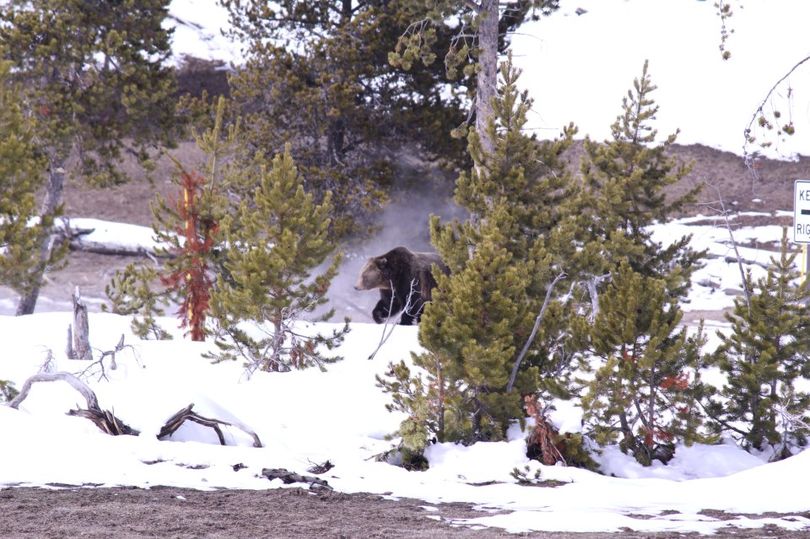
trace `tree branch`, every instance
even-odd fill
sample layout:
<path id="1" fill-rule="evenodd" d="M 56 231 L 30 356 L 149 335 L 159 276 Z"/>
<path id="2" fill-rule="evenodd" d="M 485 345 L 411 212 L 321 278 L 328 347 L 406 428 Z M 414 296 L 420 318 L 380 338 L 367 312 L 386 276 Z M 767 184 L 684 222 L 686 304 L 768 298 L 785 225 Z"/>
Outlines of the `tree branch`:
<path id="1" fill-rule="evenodd" d="M 744 131 L 745 139 L 745 143 L 743 146 L 743 150 L 746 164 L 750 170 L 751 168 L 751 160 L 747 149 L 752 127 L 757 118 L 757 116 L 761 114 L 767 102 L 775 90 L 795 71 L 806 62 L 810 61 L 810 56 L 807 56 L 799 61 L 780 78 L 769 90 L 758 107 L 752 115 L 752 117 Z"/>
<path id="2" fill-rule="evenodd" d="M 558 282 L 567 277 L 566 273 L 562 272 L 557 275 L 549 286 L 547 290 L 543 305 L 536 319 L 530 335 L 519 354 L 514 363 L 506 389 L 507 393 L 512 391 L 520 365 L 535 338 L 549 303 L 554 288 Z"/>
<path id="3" fill-rule="evenodd" d="M 39 373 L 32 376 L 25 381 L 17 397 L 11 401 L 9 405 L 13 408 L 18 409 L 19 405 L 23 402 L 28 395 L 33 384 L 39 382 L 63 381 L 67 383 L 82 395 L 86 400 L 88 409 L 95 410 L 100 410 L 97 398 L 94 392 L 81 380 L 72 374 L 65 372 L 57 372 L 53 373 Z"/>

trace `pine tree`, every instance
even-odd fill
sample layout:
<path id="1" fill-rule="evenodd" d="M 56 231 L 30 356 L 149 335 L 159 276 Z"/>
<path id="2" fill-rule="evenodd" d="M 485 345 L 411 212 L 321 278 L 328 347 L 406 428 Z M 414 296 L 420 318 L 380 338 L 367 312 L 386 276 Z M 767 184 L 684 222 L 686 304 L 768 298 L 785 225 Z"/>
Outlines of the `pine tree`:
<path id="1" fill-rule="evenodd" d="M 40 257 L 39 245 L 48 238 L 53 216 L 37 222 L 36 195 L 42 184 L 45 162 L 37 150 L 35 140 L 37 129 L 32 120 L 24 115 L 19 97 L 19 88 L 9 80 L 10 63 L 0 61 L 0 284 L 9 287 L 20 295 L 26 295 L 37 282 L 37 276 L 47 268 L 56 265 L 65 254 L 64 246 L 51 250 L 51 255 L 43 261 Z"/>
<path id="2" fill-rule="evenodd" d="M 586 139 L 585 145 L 586 157 L 583 161 L 582 172 L 586 185 L 584 210 L 591 222 L 592 241 L 589 247 L 597 249 L 599 254 L 592 262 L 603 261 L 603 268 L 607 273 L 624 259 L 628 260 L 632 268 L 643 275 L 666 279 L 673 292 L 683 297 L 688 290 L 691 273 L 698 268 L 702 254 L 689 248 L 690 236 L 686 236 L 666 247 L 652 240 L 650 226 L 656 222 L 665 222 L 687 204 L 694 202 L 699 186 L 678 197 L 666 197 L 664 190 L 684 178 L 690 167 L 679 164 L 674 158 L 667 156 L 667 150 L 676 140 L 677 132 L 669 136 L 661 143 L 656 142 L 657 132 L 650 124 L 659 110 L 651 95 L 656 89 L 648 72 L 648 62 L 644 62 L 641 78 L 634 80 L 633 88 L 622 101 L 622 113 L 611 127 L 612 138 L 601 145 Z"/>
<path id="3" fill-rule="evenodd" d="M 628 262 L 623 262 L 600 300 L 600 308 L 591 332 L 590 362 L 598 361 L 593 378 L 587 385 L 588 391 L 581 401 L 586 428 L 592 431 L 595 440 L 603 446 L 619 440 L 621 450 L 632 454 L 642 465 L 650 465 L 654 459 L 667 463 L 674 454 L 676 441 L 688 444 L 701 439 L 698 429 L 702 423 L 698 406 L 690 389 L 697 379 L 701 348 L 705 342 L 701 327 L 695 336 L 688 337 L 686 328 L 677 329 L 682 313 L 665 280 L 644 276 L 632 270 Z"/>
<path id="4" fill-rule="evenodd" d="M 99 186 L 123 179 L 115 164 L 125 147 L 144 162 L 148 161 L 150 143 L 169 143 L 174 124 L 173 78 L 164 63 L 170 53 L 170 31 L 161 27 L 167 12 L 168 0 L 124 0 L 120 2 L 104 2 L 80 0 L 10 0 L 0 4 L 0 43 L 4 43 L 3 58 L 12 62 L 11 76 L 18 82 L 25 113 L 37 120 L 36 146 L 47 162 L 47 178 L 44 201 L 39 213 L 44 224 L 59 212 L 69 156 L 78 155 L 78 174 Z M 43 276 L 40 272 L 19 303 L 17 314 L 30 314 L 34 309 Z M 43 269 L 51 256 L 50 237 L 45 235 L 37 249 Z"/>
<path id="5" fill-rule="evenodd" d="M 102 310 L 125 316 L 133 316 L 131 327 L 134 334 L 143 339 L 153 338 L 158 340 L 171 339 L 171 335 L 157 322 L 157 317 L 164 316 L 167 302 L 166 291 L 156 291 L 159 281 L 159 272 L 157 268 L 131 263 L 122 270 L 118 269 L 104 289 L 111 305 L 102 304 Z"/>
<path id="6" fill-rule="evenodd" d="M 631 452 L 639 462 L 648 466 L 653 458 L 665 462 L 671 458 L 675 441 L 695 441 L 699 418 L 690 399 L 690 391 L 697 382 L 697 365 L 702 334 L 687 339 L 685 332 L 676 328 L 681 315 L 678 303 L 688 292 L 691 274 L 698 268 L 702 254 L 691 249 L 688 235 L 666 247 L 652 240 L 650 226 L 657 220 L 665 221 L 670 215 L 694 199 L 697 189 L 677 198 L 667 199 L 663 190 L 683 177 L 689 170 L 665 154 L 677 135 L 668 136 L 663 143 L 656 143 L 656 132 L 650 124 L 659 109 L 650 95 L 654 90 L 646 61 L 641 75 L 622 102 L 623 112 L 612 126 L 612 139 L 600 145 L 586 140 L 582 171 L 585 184 L 579 200 L 580 216 L 587 233 L 582 239 L 584 247 L 574 256 L 580 268 L 588 267 L 593 277 L 589 289 L 592 309 L 588 317 L 574 322 L 574 332 L 584 339 L 586 349 L 597 358 L 596 375 L 582 404 L 590 428 L 600 443 L 612 442 L 621 434 L 621 449 Z M 591 358 L 586 354 L 582 363 L 586 370 L 592 366 Z"/>
<path id="7" fill-rule="evenodd" d="M 177 173 L 172 179 L 177 188 L 175 199 L 169 200 L 158 194 L 152 205 L 154 237 L 159 246 L 158 253 L 165 261 L 160 269 L 147 264 L 131 265 L 116 274 L 107 288 L 113 311 L 120 314 L 134 315 L 132 325 L 134 332 L 141 337 L 169 338 L 169 334 L 157 323 L 156 317 L 162 316 L 169 305 L 177 305 L 181 326 L 187 328 L 193 340 L 203 340 L 206 335 L 205 319 L 208 313 L 210 297 L 217 275 L 225 273 L 222 257 L 226 248 L 219 230 L 222 219 L 230 211 L 226 192 L 236 196 L 242 193 L 239 183 L 241 170 L 238 159 L 241 133 L 238 120 L 230 123 L 225 120 L 227 105 L 225 98 L 219 98 L 211 128 L 199 132 L 192 130 L 196 144 L 206 158 L 200 173 L 187 171 L 184 164 L 176 160 Z"/>
<path id="8" fill-rule="evenodd" d="M 295 325 L 303 315 L 326 303 L 325 295 L 340 263 L 340 256 L 335 256 L 319 274 L 312 275 L 313 269 L 325 262 L 334 249 L 329 232 L 331 207 L 329 194 L 321 204 L 315 204 L 312 195 L 305 192 L 303 184 L 287 146 L 284 153 L 275 156 L 269 168 L 260 154 L 256 159 L 256 166 L 245 170 L 243 174 L 256 174 L 256 179 L 245 183 L 257 186 L 252 196 L 243 200 L 235 214 L 223 217 L 221 225 L 227 246 L 224 263 L 227 276 L 220 274 L 211 297 L 212 316 L 216 319 L 219 330 L 230 338 L 217 340 L 220 359 L 245 358 L 248 370 L 282 371 L 330 362 L 339 358 L 325 356 L 321 347 L 331 348 L 340 343 L 349 326 L 333 331 L 331 335 L 314 334 Z M 251 329 L 245 329 L 245 321 L 259 324 Z M 319 319 L 325 320 L 332 316 L 330 311 Z"/>
<path id="9" fill-rule="evenodd" d="M 419 382 L 407 379 L 411 372 L 401 366 L 392 366 L 392 380 L 379 380 L 385 389 L 395 393 L 395 404 L 403 408 L 414 402 L 430 414 L 413 414 L 403 424 L 399 433 L 433 434 L 441 441 L 501 440 L 511 421 L 523 418 L 522 395 L 540 390 L 564 392 L 561 382 L 545 384 L 541 377 L 552 372 L 559 376 L 554 381 L 564 380 L 566 366 L 557 353 L 563 307 L 553 300 L 537 337 L 530 345 L 512 381 L 511 376 L 519 353 L 528 340 L 537 315 L 563 262 L 558 254 L 547 246 L 555 235 L 565 235 L 564 206 L 558 203 L 565 195 L 569 180 L 559 156 L 570 142 L 571 129 L 562 140 L 542 144 L 520 133 L 531 102 L 525 93 L 519 93 L 515 85 L 519 74 L 508 60 L 501 68 L 503 82 L 494 108 L 497 114 L 489 126 L 489 134 L 495 144 L 493 154 L 485 151 L 475 130 L 469 133 L 469 147 L 475 166 L 457 180 L 456 200 L 473 214 L 469 221 L 441 224 L 435 217 L 430 224 L 434 244 L 450 268 L 450 276 L 438 275 L 434 301 L 427 305 L 419 329 L 419 340 L 427 351 L 413 358 Z M 427 440 L 413 436 L 405 440 L 408 451 L 420 452 Z M 396 388 L 424 391 L 407 402 L 396 399 Z"/>
<path id="10" fill-rule="evenodd" d="M 486 153 L 494 153 L 495 139 L 490 136 L 488 124 L 498 115 L 493 107 L 496 98 L 499 69 L 498 56 L 506 50 L 509 44 L 509 34 L 527 19 L 548 15 L 559 8 L 559 0 L 524 0 L 503 2 L 498 0 L 438 0 L 427 2 L 420 0 L 403 0 L 402 4 L 409 24 L 398 40 L 396 47 L 389 55 L 389 62 L 408 70 L 416 60 L 429 67 L 433 65 L 438 55 L 443 56 L 448 75 L 454 79 L 462 72 L 466 83 L 474 100 L 475 129 L 479 137 L 479 142 Z M 441 40 L 446 35 L 452 36 L 449 40 Z"/>
<path id="11" fill-rule="evenodd" d="M 810 294 L 807 282 L 797 284 L 798 273 L 794 265 L 796 254 L 789 253 L 786 229 L 782 236 L 780 259 L 772 258 L 767 275 L 758 281 L 749 303 L 743 298 L 736 298 L 733 313 L 726 316 L 732 328 L 728 334 L 717 331 L 721 344 L 710 358 L 709 364 L 717 366 L 727 378 L 721 387 L 703 386 L 711 427 L 717 432 L 729 432 L 748 449 L 761 451 L 773 445 L 775 459 L 789 457 L 795 447 L 806 445 L 810 429 L 810 395 L 796 388 L 798 378 L 810 376 L 810 310 L 807 306 Z"/>
<path id="12" fill-rule="evenodd" d="M 464 120 L 462 97 L 446 90 L 448 82 L 440 65 L 410 73 L 388 64 L 388 56 L 407 23 L 401 2 L 324 0 L 285 0 L 273 3 L 226 0 L 235 34 L 247 47 L 245 65 L 230 78 L 233 101 L 244 121 L 247 136 L 254 151 L 281 152 L 285 144 L 292 143 L 292 153 L 303 176 L 306 188 L 319 202 L 330 192 L 334 209 L 333 230 L 338 236 L 369 226 L 369 216 L 383 204 L 398 167 L 395 157 L 405 146 L 427 158 L 459 163 L 463 155 L 463 142 L 445 136 L 450 129 Z M 287 46 L 292 37 L 298 46 Z"/>

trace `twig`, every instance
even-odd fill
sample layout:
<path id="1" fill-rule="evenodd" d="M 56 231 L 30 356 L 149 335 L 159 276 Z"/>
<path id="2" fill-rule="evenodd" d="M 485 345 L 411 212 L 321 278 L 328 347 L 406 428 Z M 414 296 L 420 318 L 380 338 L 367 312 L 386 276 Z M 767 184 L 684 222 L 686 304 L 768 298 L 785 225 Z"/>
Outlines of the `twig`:
<path id="1" fill-rule="evenodd" d="M 511 392 L 515 382 L 520 365 L 535 338 L 549 303 L 554 288 L 559 281 L 567 277 L 565 273 L 561 271 L 554 279 L 548 287 L 544 301 L 540 311 L 536 319 L 530 335 L 519 354 L 514 363 L 506 389 L 507 392 Z"/>
<path id="2" fill-rule="evenodd" d="M 745 142 L 743 146 L 743 154 L 745 157 L 746 166 L 752 171 L 751 160 L 747 147 L 749 142 L 752 127 L 758 115 L 762 114 L 766 104 L 775 90 L 795 71 L 806 62 L 810 61 L 810 56 L 807 56 L 799 61 L 780 78 L 769 90 L 758 107 L 752 115 L 752 117 L 744 131 L 744 138 Z"/>
<path id="3" fill-rule="evenodd" d="M 395 290 L 393 286 L 393 282 L 389 280 L 390 288 L 392 292 L 389 305 L 388 315 L 384 323 L 380 341 L 376 349 L 369 355 L 368 360 L 373 360 L 383 345 L 390 337 L 396 327 L 396 323 L 392 325 L 391 329 L 387 332 L 388 325 L 391 318 L 391 312 L 393 308 L 395 294 Z"/>
<path id="4" fill-rule="evenodd" d="M 116 354 L 126 348 L 130 348 L 133 352 L 137 362 L 137 355 L 135 355 L 135 349 L 132 345 L 124 344 L 125 337 L 123 333 L 118 342 L 112 350 L 101 351 L 101 355 L 98 360 L 94 361 L 77 375 L 81 377 L 88 373 L 92 369 L 97 365 L 100 369 L 101 372 L 98 380 L 103 379 L 108 380 L 104 366 L 103 361 L 107 356 L 111 356 L 110 367 L 111 370 L 117 370 Z"/>
<path id="5" fill-rule="evenodd" d="M 418 308 L 415 312 L 411 312 L 411 308 L 415 306 L 413 301 L 414 295 L 416 291 L 417 279 L 411 279 L 409 293 L 404 306 L 402 312 L 416 319 L 420 316 L 422 311 L 424 307 L 424 301 L 422 301 Z"/>
<path id="6" fill-rule="evenodd" d="M 721 209 L 720 214 L 724 219 L 735 254 L 742 281 L 743 291 L 746 299 L 746 303 L 749 314 L 751 309 L 751 292 L 749 285 L 743 266 L 742 258 L 739 252 L 737 243 L 734 237 L 731 225 L 721 192 L 715 185 L 711 185 L 717 193 L 718 199 Z"/>

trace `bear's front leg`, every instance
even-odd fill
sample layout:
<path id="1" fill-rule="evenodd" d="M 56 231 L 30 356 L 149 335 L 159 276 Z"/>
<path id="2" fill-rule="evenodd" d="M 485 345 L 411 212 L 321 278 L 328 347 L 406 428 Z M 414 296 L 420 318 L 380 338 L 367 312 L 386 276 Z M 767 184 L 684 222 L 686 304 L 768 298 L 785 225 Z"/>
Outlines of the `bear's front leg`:
<path id="1" fill-rule="evenodd" d="M 380 290 L 380 299 L 377 303 L 372 312 L 372 317 L 376 323 L 384 323 L 391 317 L 397 314 L 402 308 L 402 304 L 391 290 Z"/>
<path id="2" fill-rule="evenodd" d="M 372 317 L 375 322 L 379 324 L 384 322 L 388 319 L 389 315 L 390 300 L 386 301 L 380 299 L 372 311 Z"/>

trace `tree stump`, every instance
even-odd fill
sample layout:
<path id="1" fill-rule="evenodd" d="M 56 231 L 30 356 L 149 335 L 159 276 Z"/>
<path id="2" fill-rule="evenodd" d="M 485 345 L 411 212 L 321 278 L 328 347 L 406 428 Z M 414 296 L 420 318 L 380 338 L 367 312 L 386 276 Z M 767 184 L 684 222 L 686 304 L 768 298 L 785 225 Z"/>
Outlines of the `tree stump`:
<path id="1" fill-rule="evenodd" d="M 92 351 L 89 341 L 89 325 L 87 307 L 81 298 L 79 289 L 77 286 L 72 296 L 73 304 L 73 323 L 68 330 L 67 358 L 71 359 L 92 360 Z"/>

